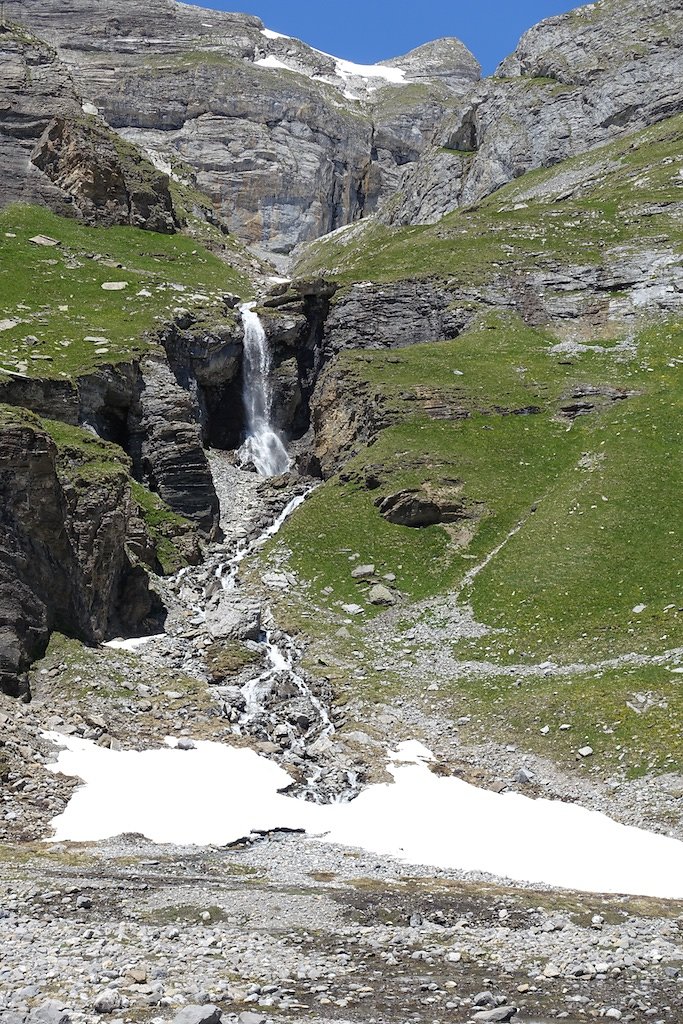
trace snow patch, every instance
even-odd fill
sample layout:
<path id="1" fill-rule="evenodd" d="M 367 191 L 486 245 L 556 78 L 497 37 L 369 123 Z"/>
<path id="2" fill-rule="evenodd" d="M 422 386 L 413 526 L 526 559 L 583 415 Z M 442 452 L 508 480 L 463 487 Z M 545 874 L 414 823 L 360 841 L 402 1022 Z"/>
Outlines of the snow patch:
<path id="1" fill-rule="evenodd" d="M 293 780 L 282 768 L 251 750 L 198 741 L 193 750 L 167 748 L 143 751 L 112 751 L 80 738 L 51 733 L 45 736 L 64 748 L 50 770 L 84 780 L 63 813 L 53 820 L 55 841 L 95 841 L 125 833 L 141 833 L 154 842 L 187 845 L 226 845 L 255 832 L 281 828 L 302 830 L 325 841 L 438 868 L 490 874 L 498 877 L 585 891 L 639 895 L 670 899 L 683 899 L 683 842 L 620 824 L 599 813 L 571 804 L 481 790 L 459 779 L 437 775 L 430 770 L 431 753 L 419 743 L 402 744 L 389 755 L 388 771 L 394 782 L 369 786 L 351 803 L 320 806 L 282 794 Z"/>
<path id="2" fill-rule="evenodd" d="M 285 39 L 290 39 L 291 37 L 274 31 L 266 28 L 261 30 L 261 34 L 265 37 L 270 40 Z"/>
<path id="3" fill-rule="evenodd" d="M 259 66 L 271 69 L 282 69 L 290 71 L 294 71 L 297 69 L 290 68 L 288 65 L 281 61 L 273 55 L 269 55 L 265 57 L 255 61 L 255 64 Z"/>
<path id="4" fill-rule="evenodd" d="M 362 65 L 334 57 L 336 61 L 336 74 L 343 79 L 354 78 L 381 79 L 391 84 L 405 84 L 406 76 L 405 70 L 397 67 L 377 65 Z"/>
<path id="5" fill-rule="evenodd" d="M 133 651 L 154 641 L 163 638 L 167 634 L 159 634 L 155 635 L 147 636 L 137 638 L 123 639 L 116 639 L 104 643 L 103 646 L 114 650 Z"/>
<path id="6" fill-rule="evenodd" d="M 359 79 L 365 80 L 366 88 L 376 88 L 384 84 L 401 85 L 406 83 L 406 73 L 404 69 L 391 66 L 357 64 L 313 48 L 313 52 L 317 53 L 335 62 L 335 70 L 333 75 L 322 75 L 307 71 L 299 65 L 292 67 L 271 53 L 254 61 L 257 66 L 272 69 L 284 69 L 303 75 L 314 81 L 319 81 L 339 85 L 339 81 L 344 85 L 357 83 Z M 269 39 L 289 39 L 290 37 L 264 29 L 260 33 Z M 349 87 L 342 92 L 346 99 L 353 100 L 361 99 Z"/>

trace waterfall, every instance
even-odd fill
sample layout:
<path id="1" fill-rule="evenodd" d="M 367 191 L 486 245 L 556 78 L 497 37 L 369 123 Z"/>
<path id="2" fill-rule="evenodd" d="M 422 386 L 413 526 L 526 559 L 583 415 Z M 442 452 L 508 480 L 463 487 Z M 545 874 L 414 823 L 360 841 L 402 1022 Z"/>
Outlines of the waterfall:
<path id="1" fill-rule="evenodd" d="M 272 426 L 272 364 L 270 351 L 264 329 L 258 315 L 254 310 L 255 303 L 247 303 L 240 307 L 244 330 L 243 397 L 247 420 L 247 437 L 238 454 L 242 463 L 253 463 L 258 473 L 266 477 L 279 475 L 289 470 L 290 460 L 281 439 Z"/>

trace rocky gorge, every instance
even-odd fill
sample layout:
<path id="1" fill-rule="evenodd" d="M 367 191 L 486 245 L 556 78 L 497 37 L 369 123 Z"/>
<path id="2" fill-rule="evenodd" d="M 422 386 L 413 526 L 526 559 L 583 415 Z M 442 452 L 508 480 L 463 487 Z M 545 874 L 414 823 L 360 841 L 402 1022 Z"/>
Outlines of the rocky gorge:
<path id="1" fill-rule="evenodd" d="M 681 903 L 673 889 L 662 899 L 649 882 L 667 875 L 655 853 L 647 878 L 607 893 L 571 891 L 505 859 L 506 851 L 545 848 L 553 811 L 595 811 L 596 819 L 683 841 L 683 671 L 679 499 L 683 295 L 681 4 L 602 0 L 534 27 L 491 77 L 456 38 L 435 41 L 399 58 L 366 67 L 321 52 L 271 30 L 257 18 L 164 1 L 7 0 L 0 20 L 0 1022 L 547 1021 L 601 1019 L 676 1023 L 682 1016 Z M 150 813 L 126 833 L 67 834 L 93 782 L 63 761 L 68 744 L 114 760 L 116 755 L 163 752 L 168 739 L 189 768 L 210 743 L 244 758 L 244 779 L 229 773 L 208 817 L 230 824 L 232 792 L 248 793 L 258 770 L 282 772 L 280 798 L 348 821 L 365 802 L 401 791 L 392 751 L 420 741 L 422 784 L 491 801 L 471 824 L 463 803 L 445 801 L 421 829 L 435 828 L 454 856 L 410 855 L 359 835 L 335 842 L 266 815 L 233 843 L 193 837 L 194 805 L 200 807 L 216 778 L 200 781 L 184 805 L 183 777 L 153 810 L 175 817 L 173 840 L 155 842 Z M 501 868 L 459 867 L 455 854 L 492 828 Z M 127 796 L 122 775 L 104 804 L 112 818 L 148 790 L 143 769 Z M 510 825 L 503 808 L 548 805 L 547 825 Z M 571 859 L 594 867 L 590 833 L 576 828 Z M 624 832 L 621 869 L 641 832 Z"/>

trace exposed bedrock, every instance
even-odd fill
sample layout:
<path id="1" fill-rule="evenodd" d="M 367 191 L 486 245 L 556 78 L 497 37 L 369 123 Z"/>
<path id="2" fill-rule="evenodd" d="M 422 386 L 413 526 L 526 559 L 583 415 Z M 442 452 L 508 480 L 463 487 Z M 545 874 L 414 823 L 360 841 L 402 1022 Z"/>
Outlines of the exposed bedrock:
<path id="1" fill-rule="evenodd" d="M 163 0 L 149 2 L 101 0 L 95 12 L 89 0 L 5 0 L 8 15 L 49 41 L 69 68 L 80 97 L 99 111 L 107 123 L 156 161 L 163 160 L 180 178 L 193 177 L 241 239 L 274 253 L 287 253 L 299 242 L 312 239 L 368 215 L 395 190 L 404 167 L 415 161 L 430 143 L 435 126 L 449 110 L 459 109 L 480 75 L 479 64 L 457 39 L 437 40 L 389 62 L 388 78 L 361 76 L 348 67 L 340 73 L 335 59 L 294 39 L 265 35 L 259 18 L 208 10 Z"/>
<path id="2" fill-rule="evenodd" d="M 23 412 L 15 418 L 10 410 L 0 423 L 0 681 L 0 688 L 13 695 L 26 691 L 25 673 L 32 662 L 43 654 L 54 629 L 93 644 L 118 631 L 142 632 L 158 627 L 163 611 L 157 596 L 149 591 L 146 572 L 131 560 L 125 545 L 129 534 L 144 532 L 131 496 L 128 476 L 123 466 L 84 467 L 73 450 L 61 455 L 52 439 L 38 421 Z"/>
<path id="3" fill-rule="evenodd" d="M 358 284 L 339 292 L 332 304 L 324 327 L 323 344 L 325 351 L 332 353 L 348 348 L 399 348 L 414 344 L 456 337 L 469 320 L 469 314 L 454 303 L 454 296 L 445 284 L 436 280 L 406 280 L 384 285 Z"/>
<path id="4" fill-rule="evenodd" d="M 678 0 L 603 0 L 538 24 L 523 36 L 515 52 L 502 63 L 494 76 L 474 87 L 467 102 L 447 115 L 435 133 L 434 144 L 419 161 L 407 167 L 401 187 L 382 212 L 382 218 L 391 223 L 429 223 L 458 206 L 472 204 L 531 169 L 548 166 L 605 143 L 625 131 L 635 131 L 683 111 L 683 10 Z"/>
<path id="5" fill-rule="evenodd" d="M 66 216 L 70 213 L 70 199 L 64 192 L 31 163 L 31 153 L 54 116 L 75 117 L 82 113 L 70 73 L 51 47 L 41 40 L 28 38 L 16 30 L 0 26 L 0 64 L 3 70 L 0 85 L 0 207 L 12 202 L 43 202 Z"/>
<path id="6" fill-rule="evenodd" d="M 150 161 L 97 118 L 85 114 L 71 72 L 47 43 L 29 34 L 16 24 L 0 27 L 0 63 L 4 71 L 0 87 L 0 207 L 12 202 L 42 203 L 62 215 L 75 217 L 91 224 L 133 226 L 165 233 L 176 231 L 176 221 L 167 176 L 156 169 Z"/>
<path id="7" fill-rule="evenodd" d="M 14 378 L 0 382 L 0 401 L 65 423 L 91 427 L 99 437 L 117 444 L 131 457 L 134 476 L 159 494 L 170 508 L 192 520 L 203 535 L 210 538 L 216 535 L 218 528 L 218 504 L 202 440 L 201 431 L 190 393 L 179 384 L 162 355 L 141 361 L 102 367 L 73 381 Z"/>
<path id="8" fill-rule="evenodd" d="M 194 522 L 206 537 L 217 537 L 219 526 L 219 505 L 190 394 L 178 386 L 167 362 L 161 358 L 149 357 L 143 361 L 128 419 L 129 440 L 128 447 L 137 476 L 171 508 L 180 511 Z"/>
<path id="9" fill-rule="evenodd" d="M 93 118 L 70 119 L 58 117 L 52 120 L 39 140 L 31 156 L 32 163 L 42 171 L 51 182 L 72 199 L 81 219 L 104 226 L 127 225 L 161 233 L 173 233 L 176 229 L 168 176 L 159 171 L 137 151 Z"/>

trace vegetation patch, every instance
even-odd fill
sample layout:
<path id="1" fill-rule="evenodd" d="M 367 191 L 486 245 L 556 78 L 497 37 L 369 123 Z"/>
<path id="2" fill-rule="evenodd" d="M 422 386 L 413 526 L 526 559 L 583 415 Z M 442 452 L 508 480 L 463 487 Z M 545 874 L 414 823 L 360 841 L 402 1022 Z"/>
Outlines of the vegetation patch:
<path id="1" fill-rule="evenodd" d="M 187 560 L 177 542 L 177 538 L 189 532 L 194 528 L 189 520 L 170 509 L 158 495 L 151 492 L 139 482 L 131 480 L 132 495 L 140 511 L 146 526 L 148 534 L 155 547 L 157 558 L 165 575 L 171 575 L 187 565 Z"/>
<path id="2" fill-rule="evenodd" d="M 245 644 L 238 641 L 214 642 L 206 651 L 205 657 L 210 678 L 213 683 L 220 683 L 231 677 L 236 676 L 244 668 L 260 660 L 259 654 L 249 648 Z"/>
<path id="3" fill-rule="evenodd" d="M 0 382 L 12 373 L 41 378 L 72 378 L 95 369 L 98 365 L 133 360 L 154 347 L 157 333 L 182 307 L 202 318 L 213 316 L 219 321 L 227 316 L 222 297 L 227 291 L 247 298 L 251 289 L 246 277 L 184 235 L 160 235 L 128 227 L 91 228 L 36 207 L 14 205 L 0 213 Z M 41 245 L 30 241 L 39 235 L 55 240 L 58 245 Z"/>

